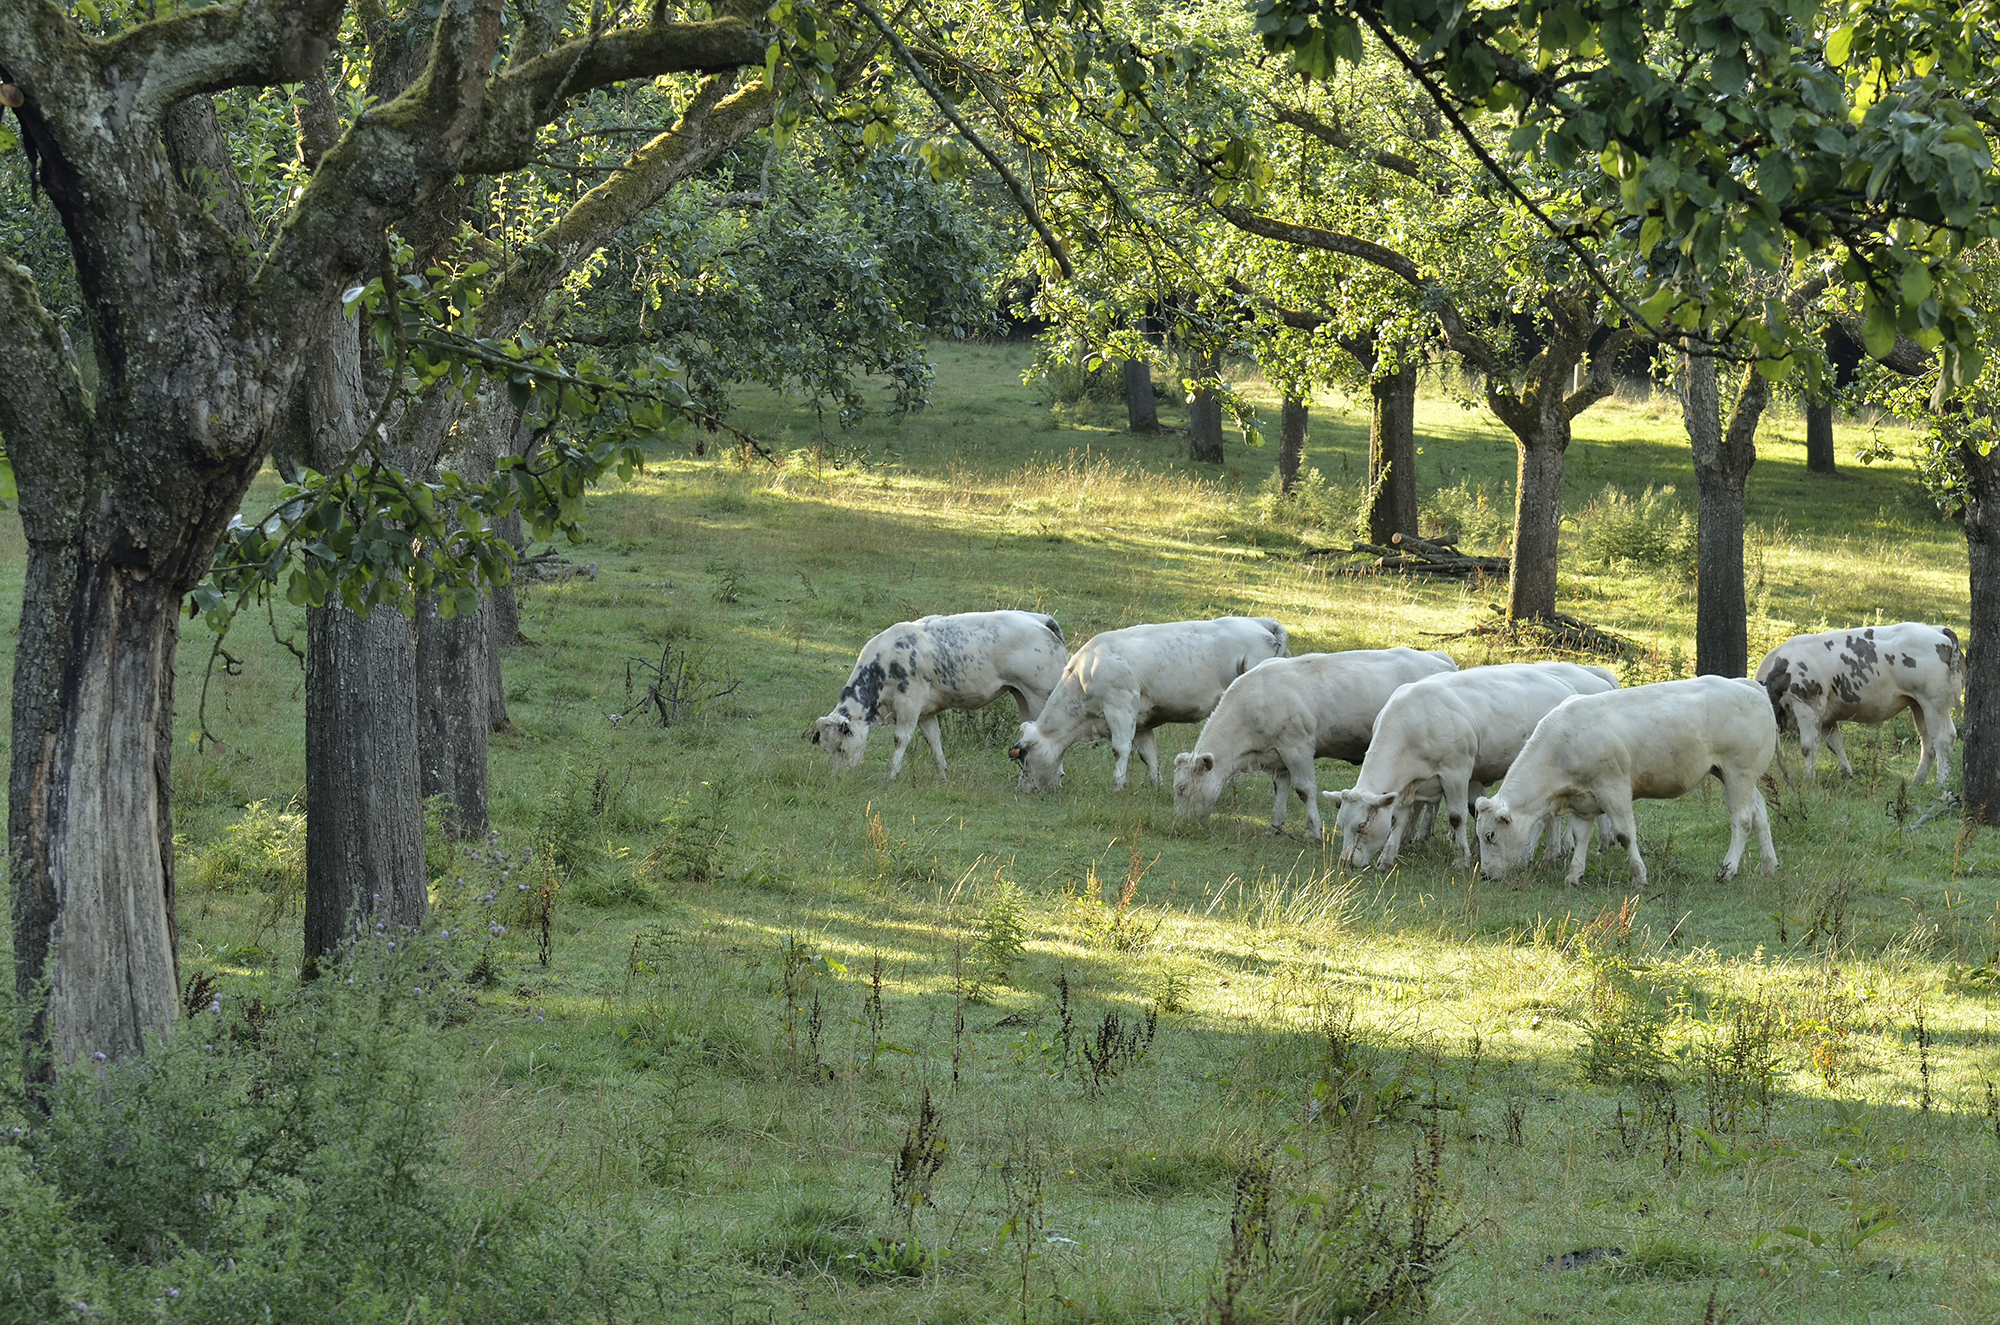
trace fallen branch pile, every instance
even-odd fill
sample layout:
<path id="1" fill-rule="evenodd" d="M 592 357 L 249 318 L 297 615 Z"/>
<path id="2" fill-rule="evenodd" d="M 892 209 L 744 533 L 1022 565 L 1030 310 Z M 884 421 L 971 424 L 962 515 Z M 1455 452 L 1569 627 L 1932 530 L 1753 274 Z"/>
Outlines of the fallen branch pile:
<path id="1" fill-rule="evenodd" d="M 1497 604 L 1488 605 L 1501 619 L 1478 623 L 1463 632 L 1435 637 L 1449 642 L 1477 638 L 1499 638 L 1512 645 L 1529 647 L 1539 650 L 1586 655 L 1625 658 L 1638 656 L 1643 650 L 1637 642 L 1560 612 L 1541 617 L 1516 621 L 1507 619 L 1504 608 Z"/>
<path id="2" fill-rule="evenodd" d="M 1422 539 L 1410 534 L 1399 533 L 1392 536 L 1393 547 L 1359 542 L 1348 548 L 1307 549 L 1302 555 L 1308 557 L 1374 556 L 1374 561 L 1340 569 L 1349 574 L 1392 572 L 1451 577 L 1488 576 L 1506 578 L 1510 573 L 1510 558 L 1474 555 L 1457 551 L 1458 535 L 1448 535 L 1432 540 Z"/>

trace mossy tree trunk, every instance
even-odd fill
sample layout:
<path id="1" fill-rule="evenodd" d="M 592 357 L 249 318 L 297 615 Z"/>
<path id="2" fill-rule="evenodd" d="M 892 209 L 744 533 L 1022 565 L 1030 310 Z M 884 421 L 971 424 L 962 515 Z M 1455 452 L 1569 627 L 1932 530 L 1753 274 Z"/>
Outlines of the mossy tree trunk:
<path id="1" fill-rule="evenodd" d="M 1968 481 L 1963 527 L 1967 542 L 1969 565 L 1969 636 L 1966 642 L 1965 720 L 1961 766 L 1963 799 L 1967 819 L 1991 825 L 2000 821 L 2000 451 L 1983 455 L 1972 445 L 1959 446 L 1959 459 Z"/>
<path id="2" fill-rule="evenodd" d="M 1220 465 L 1225 461 L 1222 425 L 1222 402 L 1218 393 L 1209 388 L 1197 388 L 1191 395 L 1189 406 L 1190 457 L 1197 462 Z M 1216 379 L 1221 372 L 1221 355 L 1211 350 L 1200 350 L 1193 355 L 1192 369 L 1199 379 Z"/>
<path id="3" fill-rule="evenodd" d="M 1370 541 L 1386 546 L 1397 532 L 1416 535 L 1418 521 L 1414 431 L 1417 367 L 1408 363 L 1397 371 L 1378 375 L 1370 384 L 1371 408 L 1368 482 L 1372 498 L 1368 518 Z"/>
<path id="4" fill-rule="evenodd" d="M 1290 493 L 1298 479 L 1309 428 L 1309 405 L 1305 399 L 1288 394 L 1283 400 L 1280 418 L 1280 444 L 1278 467 L 1282 492 Z"/>

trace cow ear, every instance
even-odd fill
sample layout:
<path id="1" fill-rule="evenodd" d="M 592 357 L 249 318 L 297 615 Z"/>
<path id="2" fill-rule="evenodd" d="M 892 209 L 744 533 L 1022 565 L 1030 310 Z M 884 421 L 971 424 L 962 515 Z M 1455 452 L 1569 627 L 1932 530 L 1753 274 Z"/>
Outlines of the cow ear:
<path id="1" fill-rule="evenodd" d="M 1174 756 L 1174 765 L 1177 770 L 1186 767 L 1192 760 L 1194 756 L 1190 753 L 1184 752 Z"/>
<path id="2" fill-rule="evenodd" d="M 851 735 L 853 731 L 852 725 L 847 719 L 843 718 L 839 724 L 841 733 L 844 736 Z"/>
<path id="3" fill-rule="evenodd" d="M 1017 743 L 1009 748 L 1008 755 L 1010 759 L 1019 762 L 1024 760 L 1027 747 L 1024 743 Z"/>
<path id="4" fill-rule="evenodd" d="M 1397 796 L 1393 793 L 1383 793 L 1372 797 L 1372 807 L 1378 809 L 1387 808 L 1395 802 Z"/>
<path id="5" fill-rule="evenodd" d="M 1511 824 L 1512 818 L 1511 813 L 1502 812 L 1497 815 L 1497 822 L 1503 825 Z"/>
<path id="6" fill-rule="evenodd" d="M 1215 760 L 1213 754 L 1204 752 L 1195 756 L 1195 761 L 1203 772 L 1210 771 L 1215 767 Z"/>
<path id="7" fill-rule="evenodd" d="M 1494 803 L 1490 797 L 1482 796 L 1477 798 L 1474 804 L 1474 809 L 1476 813 L 1483 813 Z"/>
<path id="8" fill-rule="evenodd" d="M 804 734 L 813 745 L 820 745 L 822 741 L 821 730 L 816 724 L 810 731 Z"/>

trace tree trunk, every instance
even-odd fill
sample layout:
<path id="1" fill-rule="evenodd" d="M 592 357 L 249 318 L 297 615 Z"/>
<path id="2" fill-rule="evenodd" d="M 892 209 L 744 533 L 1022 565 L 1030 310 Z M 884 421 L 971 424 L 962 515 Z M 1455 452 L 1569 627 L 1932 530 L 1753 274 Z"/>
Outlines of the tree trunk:
<path id="1" fill-rule="evenodd" d="M 1831 474 L 1836 473 L 1836 463 L 1833 432 L 1833 407 L 1832 402 L 1808 399 L 1805 405 L 1806 443 L 1806 467 L 1809 472 Z"/>
<path id="2" fill-rule="evenodd" d="M 168 1033 L 180 1010 L 169 806 L 174 658 L 180 593 L 170 579 L 136 572 L 109 548 L 30 542 L 16 664 L 9 827 L 14 893 L 15 984 L 24 1014 L 24 1070 L 30 1084 L 46 1084 L 59 1064 L 120 1058 L 142 1052 L 150 1038 Z"/>
<path id="3" fill-rule="evenodd" d="M 410 620 L 393 608 L 378 608 L 363 619 L 337 603 L 308 611 L 306 690 L 307 879 L 304 932 L 304 974 L 310 979 L 346 945 L 370 916 L 404 927 L 420 923 L 425 909 L 423 810 L 420 788 L 416 692 L 416 641 Z M 312 431 L 307 450 L 316 469 L 332 473 L 359 444 L 367 421 L 359 328 L 334 308 L 302 384 Z"/>
<path id="4" fill-rule="evenodd" d="M 1695 674 L 1740 677 L 1748 674 L 1747 612 L 1743 550 L 1745 487 L 1756 458 L 1754 435 L 1769 393 L 1768 382 L 1755 370 L 1745 373 L 1726 431 L 1722 427 L 1716 361 L 1707 355 L 1685 358 L 1684 422 L 1689 435 L 1699 497 L 1696 647 Z"/>
<path id="5" fill-rule="evenodd" d="M 422 804 L 419 793 L 414 636 L 409 619 L 386 607 L 361 618 L 340 606 L 309 611 L 306 685 L 307 859 L 308 886 L 305 925 L 305 968 L 308 979 L 345 946 L 371 915 L 384 924 L 410 927 L 422 922 L 426 899 Z"/>
<path id="6" fill-rule="evenodd" d="M 1129 359 L 1124 362 L 1123 377 L 1129 431 L 1141 434 L 1157 434 L 1160 430 L 1150 364 L 1145 359 Z"/>
<path id="7" fill-rule="evenodd" d="M 1221 465 L 1224 461 L 1222 426 L 1222 401 L 1213 390 L 1201 389 L 1192 394 L 1189 404 L 1190 457 L 1197 462 Z M 1221 363 L 1219 354 L 1202 352 L 1195 355 L 1193 363 L 1194 372 L 1201 378 L 1219 377 Z"/>
<path id="8" fill-rule="evenodd" d="M 1417 369 L 1409 364 L 1396 373 L 1379 376 L 1371 385 L 1371 421 L 1368 477 L 1371 496 L 1368 524 L 1371 542 L 1386 546 L 1397 532 L 1415 535 L 1418 531 L 1417 495 L 1414 462 L 1415 454 L 1414 421 Z"/>
<path id="9" fill-rule="evenodd" d="M 1511 556 L 1508 618 L 1518 621 L 1550 618 L 1557 608 L 1559 532 L 1562 509 L 1564 458 L 1569 433 L 1565 427 L 1559 436 L 1545 432 L 1517 438 L 1517 500 Z"/>
<path id="10" fill-rule="evenodd" d="M 1968 480 L 1963 528 L 1968 545 L 1970 617 L 1966 653 L 1963 744 L 1960 759 L 1963 798 L 1967 820 L 1992 824 L 2000 821 L 2000 453 L 1981 457 L 1974 448 L 1960 446 L 1959 456 Z"/>
<path id="11" fill-rule="evenodd" d="M 1283 402 L 1280 419 L 1280 446 L 1278 466 L 1282 492 L 1290 493 L 1300 474 L 1304 448 L 1308 436 L 1309 408 L 1306 400 L 1288 395 Z"/>
<path id="12" fill-rule="evenodd" d="M 488 665 L 487 614 L 483 609 L 446 619 L 439 613 L 436 595 L 427 595 L 420 601 L 416 623 L 416 673 L 420 786 L 423 799 L 441 795 L 449 803 L 446 824 L 454 835 L 467 838 L 485 833 L 488 819 L 488 738 L 490 730 L 489 699 L 493 684 Z"/>

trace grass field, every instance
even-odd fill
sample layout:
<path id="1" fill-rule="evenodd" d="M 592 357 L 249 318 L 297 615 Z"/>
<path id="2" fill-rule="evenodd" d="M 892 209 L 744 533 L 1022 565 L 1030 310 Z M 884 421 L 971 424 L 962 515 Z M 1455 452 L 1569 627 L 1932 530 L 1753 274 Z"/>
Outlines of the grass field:
<path id="1" fill-rule="evenodd" d="M 753 396 L 738 415 L 785 463 L 661 455 L 641 478 L 594 501 L 585 577 L 521 587 L 525 643 L 506 657 L 513 735 L 495 738 L 492 811 L 501 849 L 568 872 L 550 908 L 545 966 L 531 902 L 502 896 L 490 972 L 430 1033 L 454 1104 L 452 1181 L 589 1213 L 628 1233 L 660 1290 L 633 1314 L 674 1320 L 1339 1320 L 1336 1308 L 1427 1286 L 1435 1321 L 1974 1321 L 2000 1318 L 1999 1118 L 1989 1077 L 2000 1077 L 2000 853 L 1944 816 L 1908 830 L 1932 797 L 1899 791 L 1917 753 L 1908 720 L 1849 735 L 1858 778 L 1771 793 L 1781 872 L 1716 883 L 1727 820 L 1711 792 L 1639 810 L 1653 889 L 1635 897 L 1621 861 L 1597 856 L 1576 890 L 1550 866 L 1496 885 L 1454 868 L 1442 837 L 1407 852 L 1393 874 L 1343 873 L 1320 845 L 1268 832 L 1269 788 L 1245 781 L 1201 828 L 1174 822 L 1168 788 L 1111 789 L 1107 751 L 1074 752 L 1062 792 L 1022 796 L 1006 757 L 1012 705 L 945 721 L 951 779 L 937 783 L 920 744 L 893 785 L 881 735 L 858 774 L 836 778 L 800 734 L 832 705 L 861 642 L 890 622 L 927 613 L 1017 606 L 1055 613 L 1073 645 L 1116 625 L 1245 611 L 1283 620 L 1298 652 L 1409 643 L 1451 649 L 1463 666 L 1512 656 L 1490 636 L 1445 639 L 1491 618 L 1505 587 L 1341 576 L 1297 551 L 1349 539 L 1367 445 L 1365 409 L 1316 406 L 1307 461 L 1325 480 L 1289 506 L 1268 493 L 1276 449 L 1234 445 L 1221 475 L 1180 459 L 1177 439 L 1128 437 L 1108 407 L 1021 385 L 1021 347 L 942 348 L 935 407 L 822 440 L 809 412 Z M 244 843 L 276 861 L 296 839 L 303 752 L 301 672 L 264 631 L 245 624 L 207 702 L 223 750 L 177 749 L 183 972 L 212 971 L 227 997 L 274 996 L 299 967 L 290 865 L 252 887 Z M 1869 427 L 1843 427 L 1839 477 L 1807 476 L 1797 418 L 1768 421 L 1750 491 L 1753 656 L 1788 633 L 1862 621 L 1930 620 L 1965 630 L 1964 542 L 1925 502 L 1906 463 L 1852 464 Z M 1564 609 L 1638 641 L 1628 682 L 1687 673 L 1693 624 L 1682 520 L 1694 492 L 1676 407 L 1665 397 L 1611 401 L 1582 417 L 1569 460 Z M 1435 390 L 1418 414 L 1427 519 L 1492 545 L 1511 516 L 1512 446 L 1496 423 Z M 683 656 L 713 698 L 668 727 L 626 710 L 664 649 Z M 439 862 L 444 923 L 471 924 L 459 977 L 481 952 L 489 865 Z M 194 626 L 181 647 L 185 739 L 210 641 Z M 20 594 L 20 528 L 9 520 L 5 592 Z M 1193 744 L 1192 727 L 1163 730 L 1162 758 Z"/>

